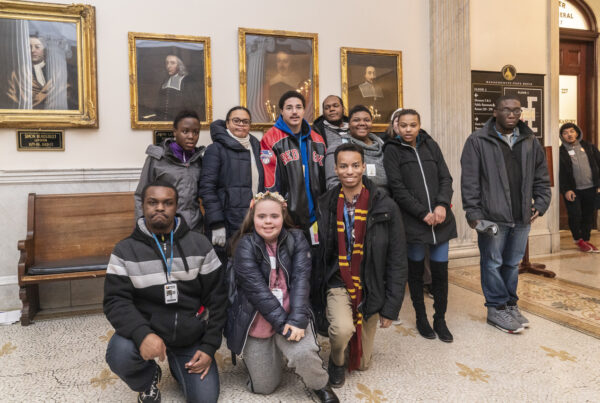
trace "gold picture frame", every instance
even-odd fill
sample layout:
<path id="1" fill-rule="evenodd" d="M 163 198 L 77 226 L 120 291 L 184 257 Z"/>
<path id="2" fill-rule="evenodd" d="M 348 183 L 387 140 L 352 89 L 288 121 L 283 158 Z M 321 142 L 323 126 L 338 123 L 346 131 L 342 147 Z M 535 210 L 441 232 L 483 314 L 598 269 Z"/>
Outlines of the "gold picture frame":
<path id="1" fill-rule="evenodd" d="M 310 123 L 319 116 L 318 79 L 318 34 L 286 31 L 243 28 L 238 28 L 239 62 L 240 104 L 248 108 L 252 115 L 251 130 L 266 130 L 273 126 L 279 114 L 278 105 L 279 98 L 286 90 L 296 90 L 303 94 L 306 99 L 305 119 Z M 250 83 L 248 77 L 253 77 Z"/>
<path id="2" fill-rule="evenodd" d="M 387 129 L 392 113 L 403 105 L 402 68 L 402 51 L 341 47 L 340 55 L 341 59 L 341 74 L 342 98 L 345 105 L 349 109 L 358 104 L 362 104 L 370 109 L 373 115 L 373 131 L 381 132 Z"/>
<path id="3" fill-rule="evenodd" d="M 128 32 L 129 52 L 130 100 L 131 128 L 136 129 L 165 130 L 172 129 L 174 116 L 182 109 L 190 109 L 196 111 L 200 118 L 201 128 L 207 128 L 212 120 L 212 89 L 210 43 L 210 37 Z"/>
<path id="4" fill-rule="evenodd" d="M 95 23 L 95 7 L 82 4 L 56 4 L 6 0 L 0 3 L 0 43 L 0 93 L 0 128 L 98 128 Z"/>

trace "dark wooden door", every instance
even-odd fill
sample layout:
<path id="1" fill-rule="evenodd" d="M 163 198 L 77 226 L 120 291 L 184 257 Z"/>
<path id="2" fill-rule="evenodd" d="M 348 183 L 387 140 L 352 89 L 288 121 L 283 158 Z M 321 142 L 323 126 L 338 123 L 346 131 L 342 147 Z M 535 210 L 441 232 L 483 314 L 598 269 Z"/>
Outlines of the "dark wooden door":
<path id="1" fill-rule="evenodd" d="M 596 143 L 595 126 L 595 101 L 594 99 L 595 93 L 593 89 L 595 84 L 594 75 L 594 62 L 593 58 L 594 50 L 592 41 L 560 40 L 560 75 L 566 75 L 577 76 L 577 125 L 581 128 L 583 135 L 583 139 L 592 143 Z M 568 229 L 568 220 L 564 202 L 561 195 L 560 200 L 560 229 Z M 552 135 L 558 135 L 558 133 L 552 133 Z"/>

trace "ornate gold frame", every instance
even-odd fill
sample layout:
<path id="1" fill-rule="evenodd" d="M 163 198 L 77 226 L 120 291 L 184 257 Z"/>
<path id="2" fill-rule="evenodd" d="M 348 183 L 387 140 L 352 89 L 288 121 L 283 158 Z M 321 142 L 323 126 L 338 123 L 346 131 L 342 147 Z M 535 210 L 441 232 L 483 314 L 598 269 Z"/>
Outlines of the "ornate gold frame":
<path id="1" fill-rule="evenodd" d="M 184 35 L 158 34 L 148 33 L 128 32 L 129 51 L 130 91 L 130 105 L 131 127 L 135 129 L 168 130 L 173 128 L 173 121 L 138 121 L 138 95 L 137 72 L 136 40 L 140 39 L 169 41 L 192 42 L 196 43 L 200 42 L 204 43 L 204 59 L 205 109 L 205 114 L 206 120 L 200 122 L 203 129 L 207 128 L 212 120 L 212 88 L 211 69 L 210 38 Z"/>
<path id="2" fill-rule="evenodd" d="M 0 127 L 17 128 L 66 128 L 70 127 L 85 128 L 98 128 L 97 97 L 96 51 L 95 34 L 95 8 L 89 5 L 77 4 L 68 5 L 7 0 L 3 0 L 0 4 L 0 18 L 7 18 L 50 21 L 75 23 L 77 27 L 77 63 L 79 95 L 78 104 L 80 110 L 36 110 L 14 109 L 0 109 Z"/>
<path id="3" fill-rule="evenodd" d="M 313 58 L 312 87 L 314 111 L 315 120 L 319 115 L 319 100 L 318 91 L 319 87 L 318 70 L 318 34 L 314 33 L 308 33 L 277 30 L 270 30 L 243 28 L 238 28 L 239 65 L 240 99 L 240 105 L 247 107 L 247 81 L 246 58 L 246 34 L 270 36 L 289 37 L 308 39 L 312 39 Z M 251 123 L 251 130 L 267 130 L 273 126 L 273 123 Z"/>
<path id="4" fill-rule="evenodd" d="M 397 72 L 398 82 L 397 107 L 399 108 L 403 107 L 403 88 L 402 84 L 403 80 L 402 75 L 402 52 L 400 51 L 358 48 L 340 47 L 341 67 L 341 75 L 342 97 L 344 103 L 348 108 L 350 107 L 348 97 L 348 68 L 347 61 L 348 53 L 369 54 L 391 56 L 396 56 L 397 60 Z M 384 131 L 388 128 L 388 123 L 374 123 L 372 127 L 373 131 Z"/>

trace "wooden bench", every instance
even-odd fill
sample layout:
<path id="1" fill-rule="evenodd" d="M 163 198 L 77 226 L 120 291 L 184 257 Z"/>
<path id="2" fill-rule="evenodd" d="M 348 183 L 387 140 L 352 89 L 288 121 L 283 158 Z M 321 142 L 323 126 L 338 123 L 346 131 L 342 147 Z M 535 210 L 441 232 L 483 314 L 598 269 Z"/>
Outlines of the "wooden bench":
<path id="1" fill-rule="evenodd" d="M 33 318 L 40 308 L 38 284 L 46 282 L 104 277 L 111 252 L 117 242 L 131 234 L 134 227 L 134 201 L 133 192 L 119 192 L 117 193 L 95 193 L 40 195 L 30 193 L 28 199 L 27 232 L 26 239 L 18 242 L 18 248 L 21 254 L 18 266 L 19 295 L 22 302 L 21 324 L 25 326 L 30 324 Z"/>

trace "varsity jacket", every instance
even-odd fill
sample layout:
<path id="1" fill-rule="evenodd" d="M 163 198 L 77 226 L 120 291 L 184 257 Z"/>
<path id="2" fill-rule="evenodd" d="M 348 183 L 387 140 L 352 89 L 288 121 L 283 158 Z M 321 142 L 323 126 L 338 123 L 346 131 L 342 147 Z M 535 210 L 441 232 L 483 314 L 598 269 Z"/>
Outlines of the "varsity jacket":
<path id="1" fill-rule="evenodd" d="M 105 315 L 120 336 L 133 340 L 138 349 L 147 334 L 154 333 L 161 337 L 167 346 L 179 347 L 198 344 L 198 349 L 212 356 L 221 345 L 222 331 L 225 324 L 227 297 L 222 276 L 221 263 L 207 238 L 199 232 L 189 230 L 185 220 L 178 215 L 171 246 L 170 236 L 158 237 L 158 244 L 147 228 L 143 217 L 137 220 L 136 228 L 131 235 L 116 245 L 110 258 L 106 274 L 103 305 Z M 178 302 L 166 304 L 165 299 L 165 285 L 167 280 L 177 286 Z M 171 273 L 167 276 L 167 267 L 158 245 L 169 262 L 173 245 L 173 257 Z"/>
<path id="2" fill-rule="evenodd" d="M 261 141 L 261 161 L 264 168 L 265 188 L 270 191 L 277 191 L 286 198 L 290 215 L 296 225 L 305 230 L 316 220 L 315 213 L 318 197 L 326 191 L 324 163 L 326 148 L 323 138 L 311 129 L 309 124 L 303 119 L 300 139 L 291 131 L 280 116 L 273 128 L 266 132 Z"/>

